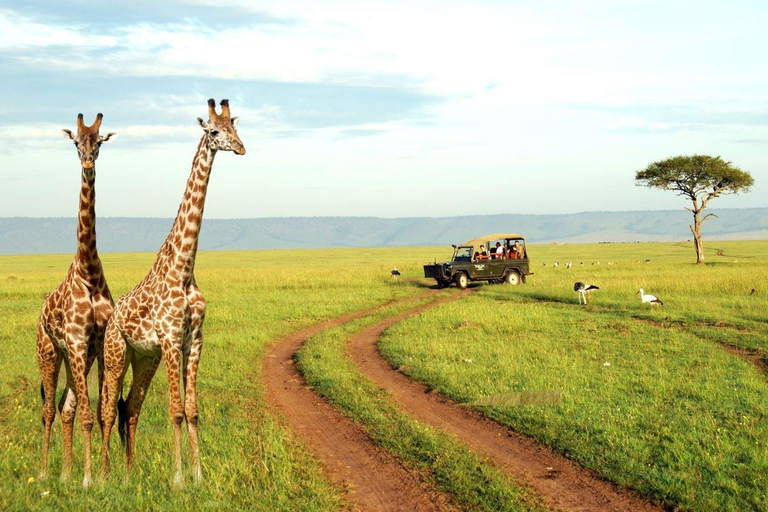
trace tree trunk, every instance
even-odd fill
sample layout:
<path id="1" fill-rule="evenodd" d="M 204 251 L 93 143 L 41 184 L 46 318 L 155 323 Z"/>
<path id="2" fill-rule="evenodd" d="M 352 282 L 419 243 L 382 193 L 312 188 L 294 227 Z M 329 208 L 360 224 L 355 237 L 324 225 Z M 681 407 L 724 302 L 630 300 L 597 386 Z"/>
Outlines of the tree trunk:
<path id="1" fill-rule="evenodd" d="M 694 210 L 694 223 L 689 227 L 692 233 L 694 238 L 694 244 L 696 252 L 697 260 L 696 264 L 705 264 L 705 259 L 702 239 L 701 238 L 701 229 L 700 210 Z"/>

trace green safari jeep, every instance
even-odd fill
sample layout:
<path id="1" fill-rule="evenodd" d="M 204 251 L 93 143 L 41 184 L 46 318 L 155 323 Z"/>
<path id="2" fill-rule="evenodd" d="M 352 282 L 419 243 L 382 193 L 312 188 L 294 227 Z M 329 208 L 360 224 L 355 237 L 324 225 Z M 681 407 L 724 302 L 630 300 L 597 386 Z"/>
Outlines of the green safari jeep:
<path id="1" fill-rule="evenodd" d="M 474 239 L 457 246 L 453 245 L 454 251 L 451 261 L 424 265 L 425 278 L 434 278 L 439 286 L 446 287 L 454 282 L 459 289 L 465 289 L 471 281 L 505 282 L 511 285 L 517 285 L 521 282 L 526 283 L 526 277 L 533 274 L 529 269 L 529 263 L 525 238 L 521 235 L 515 234 L 493 234 Z"/>

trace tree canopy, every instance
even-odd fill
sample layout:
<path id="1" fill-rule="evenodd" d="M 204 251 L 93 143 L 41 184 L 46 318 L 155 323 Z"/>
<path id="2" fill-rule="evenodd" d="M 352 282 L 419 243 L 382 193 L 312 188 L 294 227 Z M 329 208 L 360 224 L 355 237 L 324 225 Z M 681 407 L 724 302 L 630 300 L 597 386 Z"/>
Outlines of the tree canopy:
<path id="1" fill-rule="evenodd" d="M 707 206 L 710 200 L 724 194 L 747 192 L 754 182 L 751 175 L 719 157 L 713 157 L 705 155 L 693 155 L 691 156 L 678 156 L 650 164 L 646 169 L 636 172 L 635 179 L 637 185 L 674 191 L 679 195 L 686 197 L 691 201 L 693 207 L 686 207 L 693 215 L 693 223 L 690 228 L 693 235 L 698 264 L 705 263 L 701 231 L 702 224 L 711 217 L 718 217 L 713 212 L 701 217 L 701 213 Z"/>
<path id="2" fill-rule="evenodd" d="M 639 185 L 673 191 L 694 201 L 701 196 L 703 208 L 709 200 L 722 194 L 745 192 L 753 185 L 754 181 L 751 175 L 719 157 L 713 157 L 705 155 L 694 155 L 690 156 L 678 156 L 650 164 L 647 168 L 636 172 L 635 180 Z"/>

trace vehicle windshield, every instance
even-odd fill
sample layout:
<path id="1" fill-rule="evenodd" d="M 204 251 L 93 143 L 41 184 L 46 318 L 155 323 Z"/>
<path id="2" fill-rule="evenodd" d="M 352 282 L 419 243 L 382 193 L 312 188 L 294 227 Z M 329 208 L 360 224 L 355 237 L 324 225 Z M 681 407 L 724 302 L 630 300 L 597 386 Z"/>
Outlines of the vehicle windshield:
<path id="1" fill-rule="evenodd" d="M 467 262 L 471 261 L 472 255 L 472 247 L 458 247 L 455 252 L 454 261 L 462 261 Z"/>

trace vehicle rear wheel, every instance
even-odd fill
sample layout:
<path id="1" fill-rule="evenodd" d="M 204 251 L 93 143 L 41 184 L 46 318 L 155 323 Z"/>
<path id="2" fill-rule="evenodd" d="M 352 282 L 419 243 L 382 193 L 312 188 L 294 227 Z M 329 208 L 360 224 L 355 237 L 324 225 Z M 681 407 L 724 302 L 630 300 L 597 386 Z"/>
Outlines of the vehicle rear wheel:
<path id="1" fill-rule="evenodd" d="M 520 282 L 520 276 L 517 272 L 513 271 L 511 271 L 506 275 L 505 279 L 506 283 L 511 284 L 509 285 L 515 286 L 519 284 Z"/>
<path id="2" fill-rule="evenodd" d="M 457 288 L 463 290 L 467 288 L 469 282 L 467 274 L 461 272 L 456 275 L 455 279 L 454 280 L 456 284 Z"/>

